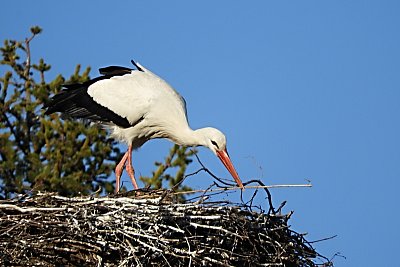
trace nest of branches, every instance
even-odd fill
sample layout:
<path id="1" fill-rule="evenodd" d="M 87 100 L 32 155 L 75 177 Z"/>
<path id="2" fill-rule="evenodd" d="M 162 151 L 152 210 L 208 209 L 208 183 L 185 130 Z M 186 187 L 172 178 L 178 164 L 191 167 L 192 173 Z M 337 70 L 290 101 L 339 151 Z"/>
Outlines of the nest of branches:
<path id="1" fill-rule="evenodd" d="M 170 191 L 143 191 L 135 196 L 82 197 L 68 198 L 49 193 L 38 193 L 32 196 L 25 196 L 11 200 L 0 200 L 0 265 L 43 266 L 316 266 L 316 259 L 326 262 L 302 236 L 289 228 L 288 221 L 290 214 L 255 212 L 247 205 L 235 204 L 224 201 L 212 201 L 204 195 L 190 201 L 179 203 Z"/>

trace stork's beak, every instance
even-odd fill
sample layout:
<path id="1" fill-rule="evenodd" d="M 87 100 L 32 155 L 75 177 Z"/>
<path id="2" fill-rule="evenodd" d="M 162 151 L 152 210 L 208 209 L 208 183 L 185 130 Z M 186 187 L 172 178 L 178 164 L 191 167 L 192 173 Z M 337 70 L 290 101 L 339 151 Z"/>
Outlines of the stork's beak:
<path id="1" fill-rule="evenodd" d="M 230 159 L 230 158 L 226 149 L 219 151 L 216 152 L 218 157 L 222 162 L 226 168 L 230 173 L 240 188 L 242 189 L 244 188 L 242 182 L 239 177 Z"/>

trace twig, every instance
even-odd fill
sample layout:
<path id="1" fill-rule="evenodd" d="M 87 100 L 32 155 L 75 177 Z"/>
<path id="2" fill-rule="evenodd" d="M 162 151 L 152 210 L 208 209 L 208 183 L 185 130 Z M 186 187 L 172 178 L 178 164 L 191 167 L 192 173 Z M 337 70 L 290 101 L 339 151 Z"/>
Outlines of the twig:
<path id="1" fill-rule="evenodd" d="M 276 214 L 272 201 L 272 196 L 268 188 L 264 187 L 264 191 L 266 192 L 267 196 L 267 198 L 269 206 L 268 214 L 271 214 L 272 211 L 272 214 Z M 265 185 L 261 180 L 252 180 L 245 182 L 243 185 L 245 186 L 251 183 L 257 183 L 262 186 L 266 186 Z"/>
<path id="2" fill-rule="evenodd" d="M 16 205 L 10 204 L 0 204 L 0 209 L 16 210 L 22 213 L 25 213 L 37 211 L 59 211 L 67 209 L 65 208 L 58 208 L 54 207 L 44 208 L 35 207 L 27 208 L 23 208 Z"/>
<path id="3" fill-rule="evenodd" d="M 263 189 L 267 188 L 268 189 L 277 188 L 281 188 L 300 187 L 312 187 L 312 185 L 310 184 L 284 184 L 280 185 L 274 185 L 254 186 L 245 186 L 244 189 Z M 239 187 L 226 187 L 224 188 L 211 189 L 203 190 L 194 190 L 178 192 L 177 192 L 172 193 L 176 195 L 187 194 L 199 193 L 210 192 L 224 191 L 237 190 L 243 190 Z"/>
<path id="4" fill-rule="evenodd" d="M 337 237 L 337 235 L 335 235 L 325 238 L 323 238 L 318 240 L 310 241 L 307 242 L 310 244 L 317 243 L 323 241 L 329 240 Z"/>
<path id="5" fill-rule="evenodd" d="M 228 186 L 232 186 L 234 184 L 232 183 L 228 183 L 224 181 L 220 178 L 219 178 L 208 169 L 201 161 L 198 155 L 196 154 L 194 154 L 198 162 L 202 167 L 203 170 L 205 171 L 215 179 L 221 183 Z"/>
<path id="6" fill-rule="evenodd" d="M 205 168 L 202 168 L 192 173 L 185 175 L 181 181 L 180 181 L 171 188 L 171 190 L 174 190 L 178 188 L 186 179 L 187 178 L 191 176 L 195 175 L 202 171 L 205 171 Z"/>

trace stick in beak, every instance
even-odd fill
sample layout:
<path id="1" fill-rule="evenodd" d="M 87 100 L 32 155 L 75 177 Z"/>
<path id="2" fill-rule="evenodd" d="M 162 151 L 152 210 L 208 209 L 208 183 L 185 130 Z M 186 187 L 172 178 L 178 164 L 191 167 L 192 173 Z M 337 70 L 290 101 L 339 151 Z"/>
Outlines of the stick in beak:
<path id="1" fill-rule="evenodd" d="M 226 168 L 230 173 L 240 188 L 242 189 L 244 188 L 242 182 L 239 177 L 230 159 L 226 149 L 219 151 L 216 152 L 218 157 L 222 162 Z"/>

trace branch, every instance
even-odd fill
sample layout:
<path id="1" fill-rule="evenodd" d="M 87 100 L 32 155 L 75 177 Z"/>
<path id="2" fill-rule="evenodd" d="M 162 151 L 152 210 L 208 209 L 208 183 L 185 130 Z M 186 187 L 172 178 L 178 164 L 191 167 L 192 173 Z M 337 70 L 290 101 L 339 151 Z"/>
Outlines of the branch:
<path id="1" fill-rule="evenodd" d="M 274 185 L 254 186 L 244 186 L 244 189 L 262 189 L 281 188 L 301 187 L 312 187 L 312 184 L 284 184 L 280 185 Z M 243 190 L 239 187 L 227 187 L 225 188 L 221 188 L 206 190 L 195 190 L 178 192 L 174 192 L 173 194 L 178 195 L 184 194 L 188 194 L 210 192 L 228 191 L 237 190 Z M 202 170 L 201 168 L 199 171 Z"/>
<path id="2" fill-rule="evenodd" d="M 32 86 L 31 83 L 30 74 L 31 62 L 31 58 L 30 43 L 35 36 L 36 34 L 33 32 L 32 36 L 30 38 L 26 38 L 25 40 L 26 54 L 27 56 L 25 70 L 24 74 L 25 78 L 25 91 L 26 101 L 25 106 L 26 116 L 25 120 L 27 133 L 25 137 L 26 142 L 28 143 L 27 147 L 29 148 L 29 144 L 31 143 L 31 126 L 32 113 L 29 109 L 28 107 L 31 103 L 32 101 L 31 96 L 31 92 L 29 88 Z"/>
<path id="3" fill-rule="evenodd" d="M 202 167 L 202 169 L 200 169 L 205 171 L 215 179 L 221 183 L 225 185 L 231 186 L 234 184 L 225 182 L 220 178 L 219 178 L 215 175 L 206 167 L 205 166 L 201 161 L 198 155 L 196 154 L 194 154 L 198 162 Z"/>
<path id="4" fill-rule="evenodd" d="M 16 210 L 22 213 L 32 212 L 37 211 L 57 211 L 66 210 L 67 208 L 50 207 L 48 208 L 32 207 L 26 208 L 11 204 L 1 204 L 0 207 L 0 209 L 12 210 Z"/>
<path id="5" fill-rule="evenodd" d="M 4 113 L 3 116 L 5 120 L 6 125 L 10 130 L 11 134 L 14 136 L 16 145 L 17 145 L 24 154 L 25 155 L 29 154 L 27 153 L 29 152 L 25 150 L 25 147 L 23 142 L 20 138 L 20 136 L 18 132 L 16 132 L 12 123 L 9 119 L 6 113 Z M 17 131 L 19 130 L 17 129 L 16 129 Z"/>
<path id="6" fill-rule="evenodd" d="M 337 237 L 337 235 L 335 235 L 325 238 L 323 238 L 318 240 L 310 241 L 308 241 L 309 244 L 316 243 L 323 241 L 329 240 Z"/>

